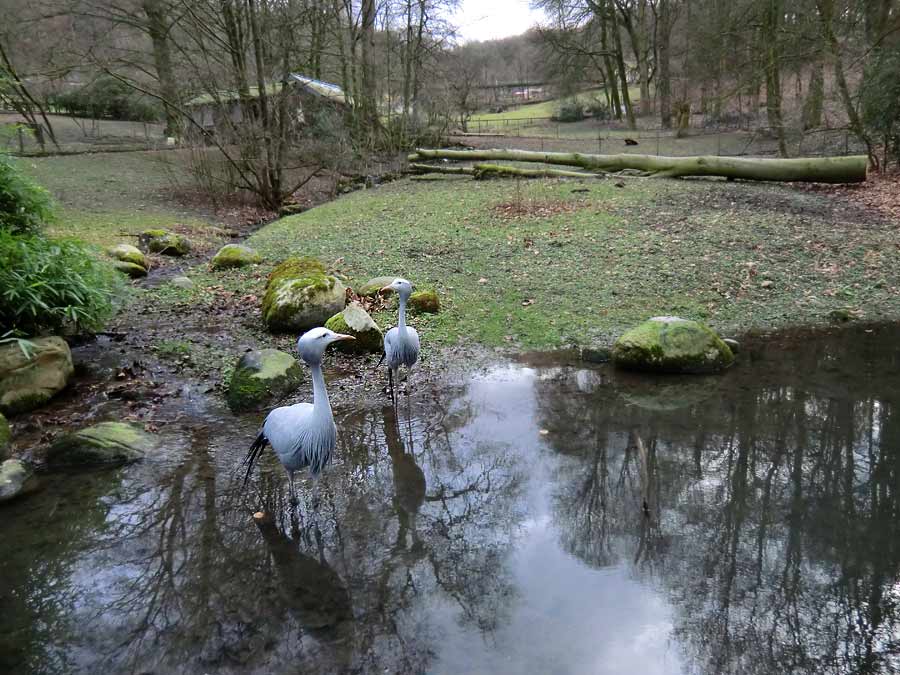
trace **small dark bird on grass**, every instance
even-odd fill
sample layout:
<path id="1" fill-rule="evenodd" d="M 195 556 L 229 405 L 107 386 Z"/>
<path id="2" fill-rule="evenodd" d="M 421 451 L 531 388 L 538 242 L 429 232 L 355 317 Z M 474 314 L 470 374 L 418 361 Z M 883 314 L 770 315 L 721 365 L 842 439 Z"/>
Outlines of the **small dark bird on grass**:
<path id="1" fill-rule="evenodd" d="M 639 145 L 638 141 L 635 140 L 630 138 L 626 138 L 625 137 L 624 142 L 626 146 L 637 146 Z"/>

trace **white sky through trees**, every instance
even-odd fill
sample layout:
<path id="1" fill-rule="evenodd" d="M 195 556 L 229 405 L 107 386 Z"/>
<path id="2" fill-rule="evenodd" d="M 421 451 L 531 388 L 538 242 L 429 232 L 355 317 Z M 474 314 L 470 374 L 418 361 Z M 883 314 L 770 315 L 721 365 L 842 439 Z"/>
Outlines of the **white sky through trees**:
<path id="1" fill-rule="evenodd" d="M 545 18 L 542 11 L 530 9 L 530 0 L 462 0 L 459 10 L 455 13 L 455 22 L 458 27 L 461 40 L 463 42 L 497 39 L 520 34 Z"/>

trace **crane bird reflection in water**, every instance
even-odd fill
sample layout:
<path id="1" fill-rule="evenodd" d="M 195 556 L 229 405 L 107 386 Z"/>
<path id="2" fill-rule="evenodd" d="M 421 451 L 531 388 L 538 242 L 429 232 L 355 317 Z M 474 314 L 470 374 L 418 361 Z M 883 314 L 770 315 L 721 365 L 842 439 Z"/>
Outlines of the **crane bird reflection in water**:
<path id="1" fill-rule="evenodd" d="M 321 366 L 323 356 L 328 345 L 341 340 L 354 340 L 352 336 L 339 334 L 325 328 L 315 328 L 301 335 L 297 344 L 298 353 L 311 372 L 313 384 L 313 403 L 300 403 L 276 408 L 269 413 L 250 449 L 246 459 L 247 469 L 243 485 L 249 480 L 255 462 L 267 445 L 271 445 L 280 462 L 289 475 L 291 505 L 296 506 L 299 502 L 295 493 L 294 476 L 296 471 L 307 468 L 315 478 L 331 460 L 336 440 L 336 428 Z"/>
<path id="2" fill-rule="evenodd" d="M 394 382 L 399 376 L 399 369 L 401 365 L 411 368 L 418 360 L 420 345 L 419 337 L 415 328 L 406 325 L 406 312 L 407 302 L 413 291 L 413 286 L 409 281 L 397 277 L 392 283 L 382 288 L 380 292 L 397 292 L 399 299 L 399 308 L 398 325 L 387 332 L 384 337 L 384 354 L 383 359 L 388 367 L 391 396 L 395 400 Z"/>

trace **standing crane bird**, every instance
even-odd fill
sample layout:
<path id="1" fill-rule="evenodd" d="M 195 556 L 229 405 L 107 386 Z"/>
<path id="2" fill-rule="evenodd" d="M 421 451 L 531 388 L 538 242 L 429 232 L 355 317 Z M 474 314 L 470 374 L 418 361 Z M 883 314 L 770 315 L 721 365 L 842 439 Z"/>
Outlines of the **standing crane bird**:
<path id="1" fill-rule="evenodd" d="M 308 467 L 314 479 L 330 461 L 334 450 L 337 432 L 321 366 L 323 356 L 328 345 L 338 341 L 356 339 L 351 336 L 336 333 L 325 328 L 313 328 L 298 339 L 297 347 L 299 355 L 311 371 L 313 383 L 313 403 L 300 403 L 276 408 L 270 412 L 252 445 L 245 461 L 248 465 L 243 485 L 249 480 L 255 462 L 267 444 L 271 445 L 282 465 L 288 473 L 290 480 L 291 504 L 295 507 L 298 503 L 294 486 L 294 472 Z"/>
<path id="2" fill-rule="evenodd" d="M 387 332 L 384 338 L 384 354 L 381 361 L 385 361 L 388 368 L 392 399 L 395 398 L 394 391 L 394 379 L 397 378 L 399 383 L 399 367 L 403 365 L 410 369 L 417 361 L 420 349 L 420 343 L 417 331 L 412 327 L 406 325 L 406 308 L 408 300 L 413 291 L 413 286 L 409 281 L 397 277 L 392 283 L 380 289 L 380 293 L 393 291 L 397 292 L 399 299 L 399 310 L 398 325 Z"/>

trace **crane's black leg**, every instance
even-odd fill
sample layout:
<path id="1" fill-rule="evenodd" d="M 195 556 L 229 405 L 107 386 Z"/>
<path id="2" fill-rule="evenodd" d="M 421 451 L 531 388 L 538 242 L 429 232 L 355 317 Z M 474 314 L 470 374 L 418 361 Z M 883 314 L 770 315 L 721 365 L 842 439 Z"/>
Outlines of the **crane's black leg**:
<path id="1" fill-rule="evenodd" d="M 396 404 L 396 396 L 394 386 L 394 368 L 389 368 L 389 384 L 390 392 L 392 403 Z"/>

